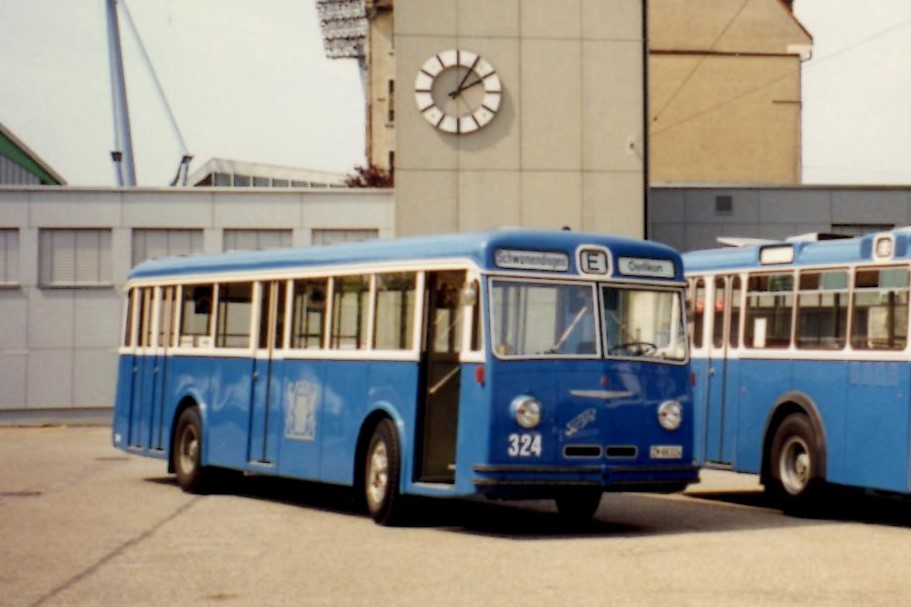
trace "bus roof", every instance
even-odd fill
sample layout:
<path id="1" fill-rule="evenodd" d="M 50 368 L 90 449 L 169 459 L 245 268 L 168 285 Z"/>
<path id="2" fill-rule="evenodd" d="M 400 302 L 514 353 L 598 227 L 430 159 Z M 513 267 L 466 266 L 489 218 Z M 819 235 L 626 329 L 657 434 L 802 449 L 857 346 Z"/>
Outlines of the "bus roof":
<path id="1" fill-rule="evenodd" d="M 624 258 L 646 262 L 652 260 L 660 264 L 661 271 L 651 271 L 647 267 L 639 274 L 621 270 L 616 262 L 611 264 L 610 276 L 682 281 L 682 264 L 678 253 L 670 247 L 657 243 L 617 236 L 569 231 L 544 231 L 514 228 L 487 232 L 446 234 L 302 248 L 286 248 L 261 251 L 237 251 L 219 254 L 163 258 L 146 261 L 136 266 L 129 275 L 130 280 L 178 276 L 188 276 L 296 268 L 341 266 L 373 263 L 462 259 L 469 260 L 483 269 L 541 271 L 557 275 L 578 274 L 577 251 L 587 245 L 609 250 L 613 260 Z M 494 254 L 505 251 L 512 254 L 508 264 Z"/>
<path id="2" fill-rule="evenodd" d="M 726 247 L 690 252 L 682 255 L 686 273 L 766 268 L 771 269 L 778 267 L 835 264 L 848 264 L 862 262 L 885 262 L 910 258 L 911 228 L 902 228 L 887 232 L 881 232 L 840 240 L 821 240 L 817 241 L 797 240 L 770 241 L 739 247 Z"/>

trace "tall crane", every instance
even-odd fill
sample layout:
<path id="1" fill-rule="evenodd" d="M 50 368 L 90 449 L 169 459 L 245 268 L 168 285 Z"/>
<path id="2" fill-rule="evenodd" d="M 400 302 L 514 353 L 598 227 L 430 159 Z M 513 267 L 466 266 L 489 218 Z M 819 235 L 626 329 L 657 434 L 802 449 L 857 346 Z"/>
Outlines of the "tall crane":
<path id="1" fill-rule="evenodd" d="M 165 109 L 173 131 L 179 143 L 182 155 L 176 174 L 170 185 L 186 185 L 189 165 L 193 157 L 188 151 L 186 144 L 166 95 L 127 6 L 124 0 L 105 0 L 108 36 L 109 61 L 114 127 L 114 149 L 111 153 L 117 185 L 121 187 L 136 187 L 136 174 L 123 61 L 118 14 L 118 4 L 123 7 L 126 21 L 137 43 L 147 69 L 151 75 L 160 99 Z"/>

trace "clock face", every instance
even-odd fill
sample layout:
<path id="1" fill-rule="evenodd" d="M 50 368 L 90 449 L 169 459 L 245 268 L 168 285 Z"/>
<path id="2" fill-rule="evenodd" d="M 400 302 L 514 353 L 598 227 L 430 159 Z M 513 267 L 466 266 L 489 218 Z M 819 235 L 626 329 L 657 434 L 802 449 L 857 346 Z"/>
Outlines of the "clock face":
<path id="1" fill-rule="evenodd" d="M 415 83 L 415 97 L 418 108 L 431 124 L 444 132 L 462 134 L 474 132 L 486 125 L 494 118 L 500 106 L 502 95 L 500 79 L 493 67 L 477 54 L 464 50 L 455 49 L 442 52 L 428 59 L 419 70 Z"/>

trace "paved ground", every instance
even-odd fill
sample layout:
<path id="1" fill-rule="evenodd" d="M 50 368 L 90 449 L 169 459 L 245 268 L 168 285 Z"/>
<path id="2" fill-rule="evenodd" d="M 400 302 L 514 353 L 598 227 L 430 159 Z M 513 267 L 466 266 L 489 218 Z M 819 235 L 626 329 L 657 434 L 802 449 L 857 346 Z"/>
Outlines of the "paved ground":
<path id="1" fill-rule="evenodd" d="M 410 528 L 381 528 L 351 507 L 347 491 L 317 485 L 258 478 L 245 478 L 235 494 L 199 497 L 181 493 L 161 462 L 129 456 L 110 447 L 108 428 L 0 428 L 0 605 L 425 605 L 903 605 L 911 600 L 911 503 L 858 496 L 820 520 L 790 518 L 767 506 L 754 478 L 708 471 L 687 496 L 606 495 L 593 524 L 577 531 L 560 528 L 549 503 L 515 505 L 438 502 L 421 503 L 425 512 Z"/>

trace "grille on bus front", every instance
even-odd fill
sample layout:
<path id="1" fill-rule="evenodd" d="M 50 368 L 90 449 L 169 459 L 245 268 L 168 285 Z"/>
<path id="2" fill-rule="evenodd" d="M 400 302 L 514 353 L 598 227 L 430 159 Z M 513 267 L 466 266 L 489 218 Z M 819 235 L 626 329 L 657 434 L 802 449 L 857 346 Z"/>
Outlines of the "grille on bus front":
<path id="1" fill-rule="evenodd" d="M 635 458 L 638 452 L 637 447 L 633 445 L 608 445 L 603 449 L 597 445 L 566 445 L 563 450 L 564 457 L 571 458 L 599 458 L 603 454 L 607 458 Z"/>

